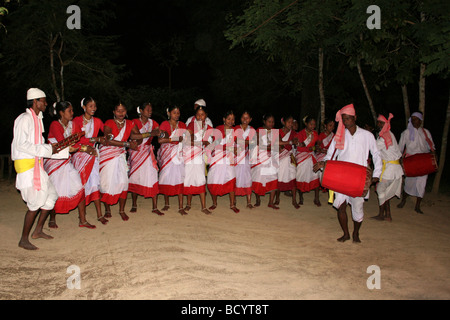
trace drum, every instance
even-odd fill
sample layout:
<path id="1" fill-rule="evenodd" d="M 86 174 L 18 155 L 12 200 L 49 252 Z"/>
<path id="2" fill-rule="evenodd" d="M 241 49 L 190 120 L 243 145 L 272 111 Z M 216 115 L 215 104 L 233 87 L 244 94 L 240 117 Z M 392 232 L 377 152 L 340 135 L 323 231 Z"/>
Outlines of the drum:
<path id="1" fill-rule="evenodd" d="M 353 197 L 362 197 L 366 196 L 371 184 L 372 178 L 372 170 L 373 169 L 349 162 L 330 160 L 326 162 L 322 177 L 322 186 L 330 190 Z"/>
<path id="2" fill-rule="evenodd" d="M 403 158 L 403 167 L 405 176 L 410 177 L 414 177 L 427 175 L 436 172 L 438 169 L 437 161 L 435 155 L 430 153 L 420 153 Z"/>

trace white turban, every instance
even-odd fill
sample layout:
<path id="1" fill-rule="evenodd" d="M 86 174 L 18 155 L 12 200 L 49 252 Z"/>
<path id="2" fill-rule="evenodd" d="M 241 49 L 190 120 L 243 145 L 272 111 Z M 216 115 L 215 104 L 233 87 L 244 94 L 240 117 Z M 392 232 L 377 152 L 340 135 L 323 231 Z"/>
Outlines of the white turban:
<path id="1" fill-rule="evenodd" d="M 198 100 L 193 104 L 195 104 L 201 106 L 202 106 L 206 107 L 206 103 L 205 100 L 201 99 L 200 99 Z"/>
<path id="2" fill-rule="evenodd" d="M 41 90 L 37 88 L 30 88 L 27 92 L 27 100 L 32 100 L 46 97 L 45 93 Z"/>

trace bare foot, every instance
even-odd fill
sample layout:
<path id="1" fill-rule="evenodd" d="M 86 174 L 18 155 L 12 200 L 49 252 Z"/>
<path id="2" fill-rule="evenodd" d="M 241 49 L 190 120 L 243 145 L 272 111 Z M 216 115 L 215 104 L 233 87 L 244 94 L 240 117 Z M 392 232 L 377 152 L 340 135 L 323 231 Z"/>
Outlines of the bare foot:
<path id="1" fill-rule="evenodd" d="M 415 211 L 420 214 L 425 214 L 421 211 L 420 206 L 418 209 L 416 206 Z"/>
<path id="2" fill-rule="evenodd" d="M 379 221 L 383 221 L 385 219 L 383 215 L 379 215 L 371 217 L 371 219 L 374 219 Z"/>
<path id="3" fill-rule="evenodd" d="M 191 208 L 191 206 L 190 205 L 186 205 L 186 208 L 185 206 L 184 211 L 188 212 Z"/>
<path id="4" fill-rule="evenodd" d="M 158 214 L 156 215 L 162 216 L 165 214 L 161 212 L 157 209 L 153 209 L 152 212 Z"/>
<path id="5" fill-rule="evenodd" d="M 182 208 L 181 208 L 177 211 L 182 215 L 187 215 L 188 213 Z"/>
<path id="6" fill-rule="evenodd" d="M 31 239 L 36 239 L 41 238 L 49 240 L 54 238 L 52 236 L 48 235 L 41 231 L 42 232 L 34 232 L 31 237 L 33 238 Z"/>
<path id="7" fill-rule="evenodd" d="M 18 245 L 18 246 L 27 250 L 38 250 L 39 248 L 30 243 L 28 240 L 21 240 Z"/>
<path id="8" fill-rule="evenodd" d="M 274 205 L 279 205 L 280 204 L 280 200 L 278 198 L 274 203 Z"/>
<path id="9" fill-rule="evenodd" d="M 247 206 L 247 208 L 252 209 L 254 208 L 252 204 L 250 203 L 248 203 Z"/>
<path id="10" fill-rule="evenodd" d="M 321 205 L 320 200 L 314 200 L 314 204 L 318 207 L 322 206 Z"/>
<path id="11" fill-rule="evenodd" d="M 110 211 L 106 211 L 104 217 L 107 218 L 111 218 L 112 216 Z"/>
<path id="12" fill-rule="evenodd" d="M 353 243 L 361 243 L 361 241 L 359 237 L 359 234 L 357 234 L 353 233 Z"/>
<path id="13" fill-rule="evenodd" d="M 392 222 L 392 218 L 390 217 L 385 217 L 384 220 L 391 222 Z"/>
<path id="14" fill-rule="evenodd" d="M 96 219 L 104 225 L 105 225 L 110 221 L 106 219 L 106 218 L 102 216 Z"/>
<path id="15" fill-rule="evenodd" d="M 399 208 L 403 208 L 406 202 L 407 201 L 403 201 L 403 200 L 396 206 Z"/>
<path id="16" fill-rule="evenodd" d="M 211 211 L 217 208 L 217 206 L 215 205 L 213 205 L 209 207 L 209 211 L 210 209 Z"/>
<path id="17" fill-rule="evenodd" d="M 275 210 L 279 210 L 280 208 L 274 204 L 273 205 L 269 204 L 268 206 L 269 208 L 273 208 Z"/>
<path id="18" fill-rule="evenodd" d="M 207 208 L 205 208 L 201 210 L 202 212 L 208 215 L 212 214 L 210 213 L 212 212 L 207 209 Z"/>
<path id="19" fill-rule="evenodd" d="M 169 205 L 165 205 L 161 210 L 163 211 L 167 211 L 170 207 Z"/>
<path id="20" fill-rule="evenodd" d="M 129 219 L 129 218 L 125 212 L 123 211 L 119 212 L 119 213 L 123 221 L 128 221 Z"/>
<path id="21" fill-rule="evenodd" d="M 260 205 L 260 201 L 258 201 L 252 206 L 255 207 L 259 207 Z"/>
<path id="22" fill-rule="evenodd" d="M 345 235 L 341 237 L 336 240 L 340 242 L 346 242 L 344 241 L 350 240 L 350 236 L 349 235 Z"/>
<path id="23" fill-rule="evenodd" d="M 293 205 L 295 209 L 299 209 L 300 207 L 300 205 L 295 202 L 292 202 L 292 206 Z"/>
<path id="24" fill-rule="evenodd" d="M 233 210 L 235 213 L 239 213 L 240 212 L 239 208 L 238 210 L 236 206 L 232 206 L 230 207 L 232 211 Z"/>
<path id="25" fill-rule="evenodd" d="M 130 209 L 130 213 L 138 212 L 137 211 L 137 206 L 132 206 L 131 211 Z"/>
<path id="26" fill-rule="evenodd" d="M 48 223 L 48 227 L 52 229 L 56 229 L 58 228 L 58 224 L 57 226 L 56 221 L 52 220 L 51 219 Z"/>

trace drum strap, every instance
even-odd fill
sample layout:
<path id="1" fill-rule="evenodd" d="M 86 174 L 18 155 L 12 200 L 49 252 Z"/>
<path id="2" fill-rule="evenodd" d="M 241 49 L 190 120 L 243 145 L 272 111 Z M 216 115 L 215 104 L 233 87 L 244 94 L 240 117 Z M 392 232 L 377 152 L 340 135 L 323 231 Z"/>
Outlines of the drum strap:
<path id="1" fill-rule="evenodd" d="M 425 129 L 423 127 L 422 130 L 425 136 L 426 141 L 428 144 L 430 148 L 431 152 L 435 152 L 434 151 L 433 145 L 427 134 Z"/>

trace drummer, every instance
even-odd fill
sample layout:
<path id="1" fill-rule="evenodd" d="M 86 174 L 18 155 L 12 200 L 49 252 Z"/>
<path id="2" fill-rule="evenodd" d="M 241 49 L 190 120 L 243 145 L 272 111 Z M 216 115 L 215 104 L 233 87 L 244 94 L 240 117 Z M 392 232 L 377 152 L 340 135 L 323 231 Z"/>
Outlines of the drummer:
<path id="1" fill-rule="evenodd" d="M 346 106 L 337 112 L 335 120 L 339 123 L 336 134 L 323 161 L 318 162 L 313 166 L 316 171 L 325 167 L 325 162 L 330 159 L 349 162 L 368 167 L 369 151 L 372 156 L 374 168 L 372 183 L 378 182 L 382 169 L 382 162 L 377 148 L 375 139 L 372 133 L 356 125 L 356 116 L 353 104 Z M 347 214 L 346 210 L 347 204 L 351 205 L 352 218 L 354 223 L 353 238 L 353 243 L 360 243 L 359 232 L 363 219 L 364 215 L 363 211 L 364 197 L 352 197 L 336 192 L 333 206 L 338 210 L 337 214 L 340 225 L 344 233 L 343 236 L 337 239 L 340 243 L 350 239 Z M 366 199 L 368 198 L 369 194 L 367 194 Z"/>
<path id="2" fill-rule="evenodd" d="M 400 150 L 405 157 L 421 153 L 435 153 L 435 146 L 430 133 L 428 130 L 422 127 L 423 119 L 423 114 L 420 112 L 414 112 L 411 116 L 406 130 L 402 132 L 399 143 Z M 408 195 L 417 197 L 416 201 L 415 210 L 418 213 L 423 214 L 420 206 L 425 192 L 428 175 L 416 177 L 405 177 L 404 189 L 402 193 L 402 198 L 397 207 L 402 209 L 406 203 L 406 199 Z"/>
<path id="3" fill-rule="evenodd" d="M 377 141 L 377 145 L 383 165 L 379 183 L 377 185 L 376 190 L 379 202 L 379 213 L 377 216 L 371 217 L 377 220 L 383 220 L 392 221 L 390 207 L 390 199 L 396 196 L 399 198 L 401 197 L 402 183 L 403 170 L 400 163 L 401 153 L 398 146 L 396 138 L 390 129 L 391 127 L 390 123 L 393 116 L 390 112 L 387 120 L 384 115 L 379 115 L 377 121 L 377 126 L 379 130 Z"/>

